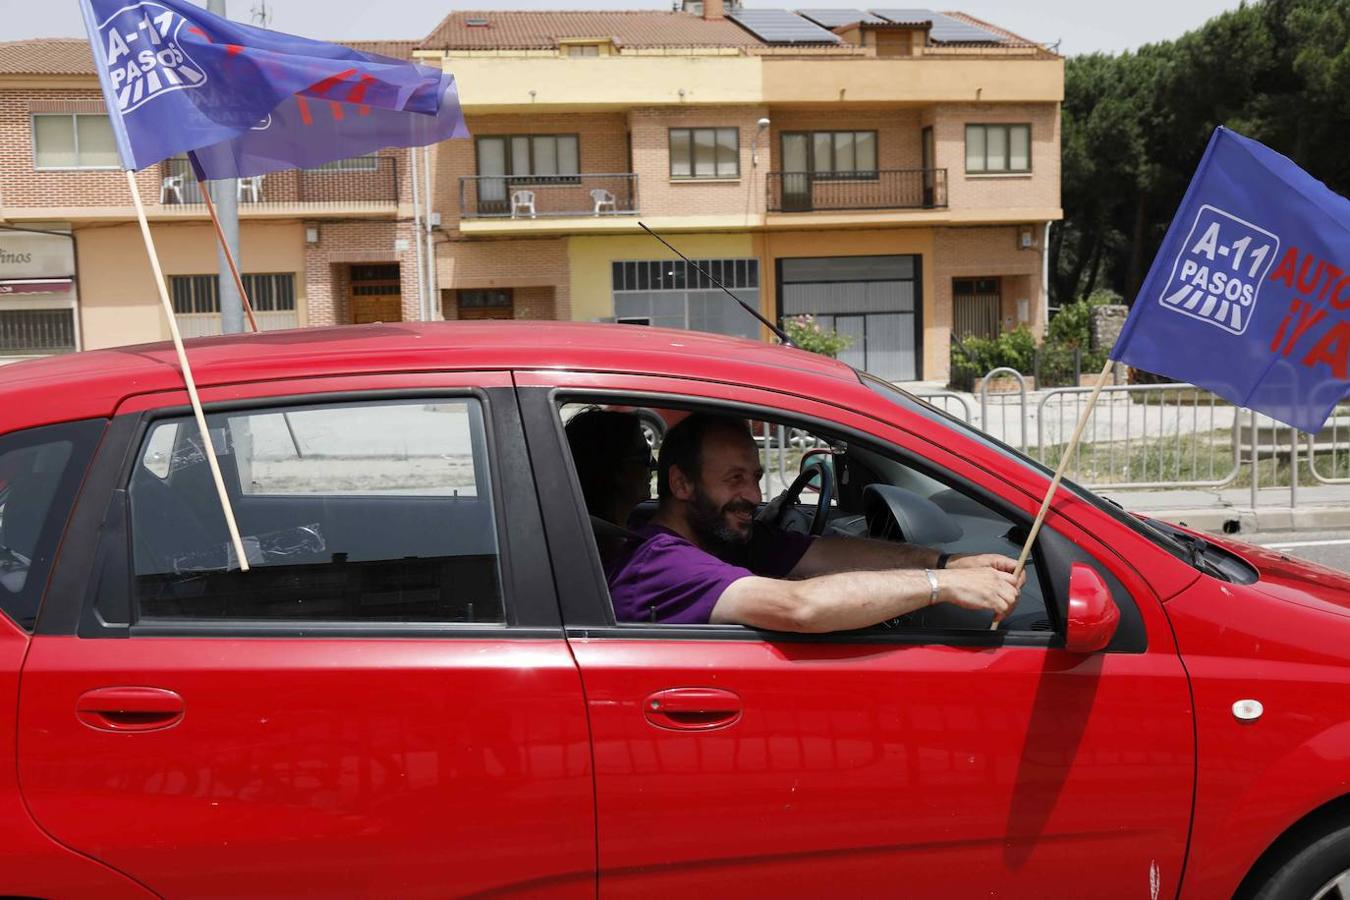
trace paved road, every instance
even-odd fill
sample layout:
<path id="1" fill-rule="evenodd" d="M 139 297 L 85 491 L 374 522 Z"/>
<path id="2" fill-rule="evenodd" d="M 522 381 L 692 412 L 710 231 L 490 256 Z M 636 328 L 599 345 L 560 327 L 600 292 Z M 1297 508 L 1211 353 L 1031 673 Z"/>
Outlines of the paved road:
<path id="1" fill-rule="evenodd" d="M 1267 532 L 1255 535 L 1242 536 L 1243 540 L 1279 549 L 1291 556 L 1299 557 L 1343 571 L 1350 572 L 1350 532 L 1314 532 L 1303 531 L 1299 532 Z"/>

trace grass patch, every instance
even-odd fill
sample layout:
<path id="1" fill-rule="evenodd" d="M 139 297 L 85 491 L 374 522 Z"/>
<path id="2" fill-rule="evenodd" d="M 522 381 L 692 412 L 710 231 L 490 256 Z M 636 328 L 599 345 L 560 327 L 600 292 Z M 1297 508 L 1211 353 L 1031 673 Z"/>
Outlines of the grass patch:
<path id="1" fill-rule="evenodd" d="M 1187 483 L 1220 481 L 1234 471 L 1234 451 L 1231 429 L 1168 437 L 1164 439 L 1104 442 L 1080 445 L 1076 459 L 1071 462 L 1067 477 L 1082 484 L 1101 486 L 1128 483 Z M 1263 453 L 1258 461 L 1258 485 L 1262 487 L 1290 486 L 1292 477 L 1288 447 L 1274 455 Z M 1350 452 L 1343 449 L 1338 452 L 1327 450 L 1318 453 L 1316 463 L 1318 473 L 1326 478 L 1350 478 Z M 1225 487 L 1249 487 L 1252 482 L 1251 452 L 1246 449 L 1235 476 Z M 1313 486 L 1319 483 L 1310 470 L 1305 447 L 1300 445 L 1299 486 Z M 1067 443 L 1046 447 L 1042 461 L 1052 468 L 1058 465 Z"/>

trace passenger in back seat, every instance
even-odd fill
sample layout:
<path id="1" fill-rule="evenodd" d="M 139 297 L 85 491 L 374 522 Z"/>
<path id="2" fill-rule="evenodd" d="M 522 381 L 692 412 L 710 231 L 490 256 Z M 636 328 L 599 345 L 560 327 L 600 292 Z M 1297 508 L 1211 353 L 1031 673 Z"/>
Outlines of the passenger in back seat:
<path id="1" fill-rule="evenodd" d="M 651 475 L 657 465 L 644 437 L 636 413 L 597 409 L 582 410 L 566 424 L 566 434 L 587 507 L 593 520 L 598 519 L 622 529 L 628 526 L 629 516 L 638 504 L 650 499 Z M 596 527 L 601 559 L 607 564 L 626 541 L 621 531 Z"/>

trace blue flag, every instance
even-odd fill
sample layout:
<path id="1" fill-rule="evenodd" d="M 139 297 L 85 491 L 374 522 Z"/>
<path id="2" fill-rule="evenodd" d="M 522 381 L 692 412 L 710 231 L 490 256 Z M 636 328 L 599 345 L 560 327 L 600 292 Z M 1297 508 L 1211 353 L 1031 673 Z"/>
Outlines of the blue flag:
<path id="1" fill-rule="evenodd" d="M 127 169 L 141 169 L 184 151 L 196 151 L 198 172 L 210 178 L 256 175 L 284 168 L 312 166 L 390 146 L 409 146 L 466 134 L 452 77 L 434 68 L 228 21 L 184 0 L 80 0 L 94 58 L 122 162 Z"/>
<path id="2" fill-rule="evenodd" d="M 1251 408 L 1307 432 L 1320 431 L 1337 402 L 1350 392 L 1350 203 L 1283 156 L 1222 126 L 1215 131 L 1110 356 L 1132 366 L 1204 387 L 1240 406 Z"/>

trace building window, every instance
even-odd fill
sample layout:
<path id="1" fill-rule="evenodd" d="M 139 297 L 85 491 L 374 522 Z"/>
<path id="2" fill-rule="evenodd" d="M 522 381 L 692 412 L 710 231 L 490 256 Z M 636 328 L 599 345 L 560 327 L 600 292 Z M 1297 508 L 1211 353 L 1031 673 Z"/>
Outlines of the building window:
<path id="1" fill-rule="evenodd" d="M 35 114 L 32 118 L 36 169 L 115 169 L 121 165 L 109 119 L 107 115 L 61 114 Z"/>
<path id="2" fill-rule="evenodd" d="M 218 314 L 220 310 L 219 278 L 213 275 L 181 275 L 169 276 L 169 284 L 175 313 L 179 315 L 202 314 Z M 295 294 L 295 277 L 293 273 L 266 273 L 262 274 L 245 274 L 241 276 L 244 288 L 255 312 L 292 312 L 296 309 Z"/>
<path id="3" fill-rule="evenodd" d="M 514 303 L 513 290 L 509 289 L 461 290 L 456 292 L 457 318 L 462 320 L 485 319 L 514 319 Z"/>
<path id="4" fill-rule="evenodd" d="M 670 176 L 675 179 L 694 178 L 733 178 L 739 176 L 739 130 L 735 128 L 688 128 L 669 130 Z"/>
<path id="5" fill-rule="evenodd" d="M 759 261 L 752 258 L 698 260 L 697 265 L 706 275 L 681 260 L 619 261 L 612 263 L 612 282 L 615 318 L 618 322 L 693 330 L 755 338 L 759 336 L 759 323 L 717 287 L 714 279 L 753 308 L 759 308 Z"/>
<path id="6" fill-rule="evenodd" d="M 579 173 L 579 136 L 574 134 L 558 135 L 541 134 L 537 135 L 515 135 L 483 136 L 476 139 L 478 176 L 489 177 L 506 176 L 513 183 L 577 183 Z"/>
<path id="7" fill-rule="evenodd" d="M 73 309 L 0 310 L 0 355 L 41 355 L 75 351 L 76 347 Z"/>
<path id="8" fill-rule="evenodd" d="M 600 45 L 592 43 L 590 44 L 570 44 L 565 46 L 566 55 L 571 58 L 592 58 L 600 56 Z"/>
<path id="9" fill-rule="evenodd" d="M 817 179 L 877 179 L 877 133 L 873 131 L 818 131 L 814 132 L 784 132 L 781 137 L 782 157 L 782 170 L 787 173 L 810 173 Z"/>
<path id="10" fill-rule="evenodd" d="M 1030 124 L 999 125 L 986 124 L 966 125 L 966 173 L 1012 173 L 1031 172 L 1030 148 Z"/>
<path id="11" fill-rule="evenodd" d="M 307 169 L 307 171 L 320 172 L 326 171 L 349 172 L 370 172 L 377 171 L 379 166 L 379 155 L 375 151 L 368 154 L 332 161 Z"/>

